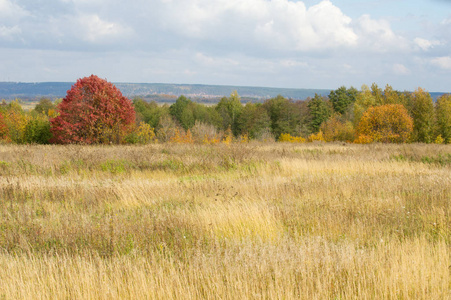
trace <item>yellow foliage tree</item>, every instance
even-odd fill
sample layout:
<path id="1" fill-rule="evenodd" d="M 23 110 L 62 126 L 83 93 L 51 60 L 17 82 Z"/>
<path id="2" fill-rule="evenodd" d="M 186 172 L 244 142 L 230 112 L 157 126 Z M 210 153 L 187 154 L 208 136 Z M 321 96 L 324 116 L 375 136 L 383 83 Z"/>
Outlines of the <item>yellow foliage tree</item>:
<path id="1" fill-rule="evenodd" d="M 31 118 L 29 115 L 25 114 L 18 100 L 11 102 L 8 106 L 7 110 L 4 114 L 4 121 L 6 126 L 8 130 L 8 139 L 15 143 L 19 143 L 20 144 L 25 143 L 25 130 L 28 122 Z"/>
<path id="2" fill-rule="evenodd" d="M 357 138 L 354 142 L 359 143 L 381 142 L 388 143 L 399 143 L 406 142 L 409 138 L 413 131 L 413 121 L 404 106 L 400 104 L 390 104 L 369 108 L 363 115 L 357 127 Z"/>

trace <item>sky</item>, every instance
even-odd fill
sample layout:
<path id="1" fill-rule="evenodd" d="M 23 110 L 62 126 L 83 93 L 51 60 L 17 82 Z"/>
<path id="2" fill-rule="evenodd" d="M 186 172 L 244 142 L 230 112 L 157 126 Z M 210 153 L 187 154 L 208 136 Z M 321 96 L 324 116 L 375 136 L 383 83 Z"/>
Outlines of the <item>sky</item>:
<path id="1" fill-rule="evenodd" d="M 111 82 L 170 83 L 333 89 L 343 86 L 360 88 L 362 84 L 370 85 L 374 82 L 383 87 L 387 84 L 398 90 L 412 90 L 421 87 L 431 92 L 451 92 L 451 0 L 326 0 L 322 1 L 268 0 L 7 0 L 0 0 L 0 81 L 25 82 L 74 82 L 79 78 L 94 74 Z"/>

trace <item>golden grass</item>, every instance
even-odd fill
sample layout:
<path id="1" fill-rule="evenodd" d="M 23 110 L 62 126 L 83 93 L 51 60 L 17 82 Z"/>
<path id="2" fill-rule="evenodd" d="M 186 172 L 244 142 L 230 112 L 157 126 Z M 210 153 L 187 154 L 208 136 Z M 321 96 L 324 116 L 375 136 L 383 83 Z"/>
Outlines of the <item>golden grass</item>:
<path id="1" fill-rule="evenodd" d="M 0 299 L 68 298 L 73 299 L 409 299 L 451 299 L 451 145 L 371 145 L 251 143 L 236 145 L 209 145 L 89 146 L 0 146 Z"/>

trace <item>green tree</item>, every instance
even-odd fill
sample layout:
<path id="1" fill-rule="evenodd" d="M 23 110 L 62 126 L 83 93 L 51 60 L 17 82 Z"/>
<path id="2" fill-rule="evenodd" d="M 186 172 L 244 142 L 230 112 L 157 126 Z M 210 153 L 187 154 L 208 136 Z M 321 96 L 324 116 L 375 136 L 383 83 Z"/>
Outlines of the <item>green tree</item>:
<path id="1" fill-rule="evenodd" d="M 403 102 L 401 98 L 401 93 L 395 90 L 389 85 L 387 84 L 384 90 L 383 97 L 383 104 L 404 104 L 402 105 L 406 104 L 401 102 Z"/>
<path id="2" fill-rule="evenodd" d="M 169 111 L 172 116 L 179 122 L 182 127 L 186 130 L 193 126 L 195 122 L 192 110 L 192 101 L 184 96 L 182 94 L 176 101 L 176 102 L 169 107 Z"/>
<path id="3" fill-rule="evenodd" d="M 312 132 L 310 125 L 311 119 L 310 110 L 308 107 L 308 103 L 312 99 L 308 98 L 305 100 L 301 100 L 294 102 L 295 110 L 298 115 L 299 118 L 298 131 L 301 136 L 308 137 Z M 333 110 L 330 101 L 327 100 L 326 103 L 330 112 L 334 111 Z"/>
<path id="4" fill-rule="evenodd" d="M 414 124 L 413 131 L 413 135 L 414 141 L 426 143 L 431 143 L 433 138 L 434 114 L 434 109 L 432 97 L 431 98 L 430 94 L 421 88 L 416 89 L 411 95 L 412 107 L 412 115 Z"/>
<path id="5" fill-rule="evenodd" d="M 214 126 L 216 128 L 220 128 L 222 125 L 222 118 L 218 111 L 216 110 L 214 106 L 208 106 L 196 103 L 193 103 L 193 115 L 196 123 L 198 121 L 205 124 L 209 124 Z"/>
<path id="6" fill-rule="evenodd" d="M 441 135 L 445 142 L 446 143 L 451 143 L 451 94 L 443 95 L 437 99 L 436 108 L 437 131 L 437 135 Z"/>
<path id="7" fill-rule="evenodd" d="M 255 104 L 253 103 L 247 103 L 244 107 L 242 112 L 238 121 L 239 131 L 242 133 L 248 133 L 250 138 L 259 138 L 264 131 L 269 129 L 271 124 L 271 120 L 269 116 L 266 111 L 260 103 Z"/>
<path id="8" fill-rule="evenodd" d="M 342 86 L 336 90 L 332 90 L 329 95 L 329 98 L 331 102 L 335 112 L 342 114 L 344 114 L 348 112 L 348 108 L 356 101 L 356 97 L 358 93 L 358 90 L 352 87 L 348 89 L 344 86 Z"/>
<path id="9" fill-rule="evenodd" d="M 275 138 L 278 139 L 282 133 L 288 133 L 293 136 L 299 135 L 300 130 L 300 119 L 301 121 L 299 110 L 297 105 L 291 101 L 279 95 L 277 97 L 269 99 L 264 102 L 263 106 L 267 112 L 271 120 L 271 126 L 272 132 Z"/>
<path id="10" fill-rule="evenodd" d="M 373 83 L 371 86 L 371 90 L 372 94 L 374 97 L 375 101 L 375 105 L 383 105 L 384 103 L 383 96 L 383 92 L 381 88 L 380 89 L 376 83 Z"/>
<path id="11" fill-rule="evenodd" d="M 310 113 L 310 120 L 309 124 L 310 130 L 314 133 L 318 132 L 322 123 L 324 122 L 330 117 L 331 113 L 329 106 L 327 104 L 325 99 L 321 96 L 315 93 L 315 97 L 309 101 L 308 102 L 308 106 Z"/>
<path id="12" fill-rule="evenodd" d="M 223 97 L 217 105 L 215 109 L 217 110 L 220 115 L 222 119 L 222 130 L 226 130 L 230 127 L 234 135 L 240 135 L 239 129 L 238 122 L 240 116 L 243 109 L 240 98 L 235 90 L 229 97 Z"/>
<path id="13" fill-rule="evenodd" d="M 145 101 L 141 98 L 137 97 L 138 98 L 134 98 L 133 103 L 135 108 L 136 114 L 136 119 L 137 117 L 136 123 L 138 124 L 142 121 L 148 124 L 153 128 L 158 128 L 160 125 L 160 120 L 165 116 L 169 115 L 169 107 L 166 105 L 159 105 L 154 101 L 149 102 Z"/>

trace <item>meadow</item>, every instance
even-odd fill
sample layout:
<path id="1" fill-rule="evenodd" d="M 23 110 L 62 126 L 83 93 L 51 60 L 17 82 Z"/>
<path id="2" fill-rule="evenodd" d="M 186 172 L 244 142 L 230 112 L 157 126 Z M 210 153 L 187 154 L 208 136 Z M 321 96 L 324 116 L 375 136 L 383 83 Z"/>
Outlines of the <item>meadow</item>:
<path id="1" fill-rule="evenodd" d="M 0 299 L 451 299 L 451 145 L 405 144 L 396 145 L 378 144 L 311 143 L 305 144 L 251 142 L 227 145 L 165 144 L 110 146 L 0 145 Z"/>

